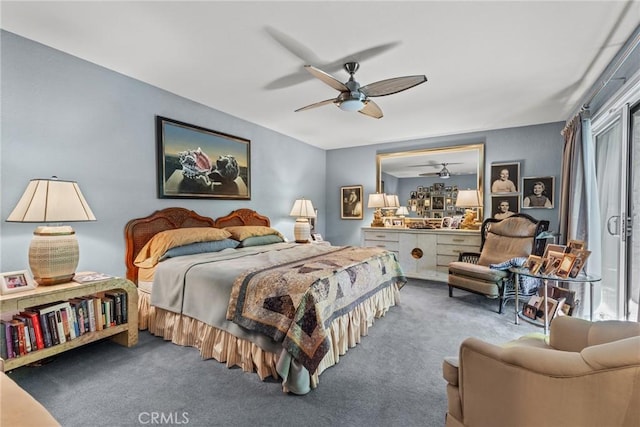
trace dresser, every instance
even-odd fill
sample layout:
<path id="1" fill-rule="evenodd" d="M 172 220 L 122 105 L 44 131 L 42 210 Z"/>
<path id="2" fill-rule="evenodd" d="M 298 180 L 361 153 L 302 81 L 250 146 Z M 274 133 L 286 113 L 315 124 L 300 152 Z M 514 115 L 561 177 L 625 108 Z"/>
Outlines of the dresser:
<path id="1" fill-rule="evenodd" d="M 446 282 L 448 273 L 448 263 L 458 260 L 460 252 L 479 252 L 481 241 L 480 231 L 474 230 L 432 229 L 415 229 L 372 227 L 362 227 L 362 245 L 369 247 L 380 247 L 396 253 L 400 264 L 407 277 L 442 281 Z"/>

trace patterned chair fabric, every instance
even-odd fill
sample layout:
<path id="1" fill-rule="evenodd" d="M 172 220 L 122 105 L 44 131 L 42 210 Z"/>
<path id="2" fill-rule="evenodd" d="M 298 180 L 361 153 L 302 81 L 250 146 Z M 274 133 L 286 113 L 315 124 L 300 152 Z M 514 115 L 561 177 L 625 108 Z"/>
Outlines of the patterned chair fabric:
<path id="1" fill-rule="evenodd" d="M 453 297 L 453 288 L 460 289 L 500 300 L 497 312 L 502 313 L 503 305 L 510 299 L 514 298 L 515 292 L 513 281 L 513 274 L 509 272 L 508 268 L 518 262 L 523 262 L 530 254 L 541 255 L 544 250 L 544 240 L 537 240 L 536 236 L 542 232 L 548 230 L 549 222 L 545 220 L 539 221 L 527 214 L 516 214 L 503 220 L 487 219 L 482 223 L 481 234 L 482 241 L 479 253 L 460 253 L 459 260 L 449 264 L 449 274 L 448 278 L 449 296 Z M 535 285 L 529 281 L 525 284 L 521 279 L 520 290 L 523 295 L 532 295 L 535 291 Z"/>

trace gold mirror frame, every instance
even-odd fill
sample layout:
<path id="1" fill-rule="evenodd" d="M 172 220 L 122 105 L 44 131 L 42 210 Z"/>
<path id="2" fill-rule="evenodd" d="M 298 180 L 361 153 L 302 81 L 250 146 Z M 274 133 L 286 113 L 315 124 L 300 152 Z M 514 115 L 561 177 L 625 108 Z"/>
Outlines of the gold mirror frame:
<path id="1" fill-rule="evenodd" d="M 376 155 L 376 171 L 377 175 L 376 184 L 376 191 L 381 192 L 382 182 L 383 164 L 385 160 L 414 158 L 421 161 L 432 156 L 439 162 L 444 161 L 450 163 L 455 163 L 456 156 L 462 153 L 471 154 L 476 153 L 477 157 L 476 170 L 477 188 L 483 198 L 484 174 L 484 143 L 473 144 L 413 150 L 408 151 L 384 153 L 380 153 Z M 453 166 L 447 167 L 453 170 Z"/>

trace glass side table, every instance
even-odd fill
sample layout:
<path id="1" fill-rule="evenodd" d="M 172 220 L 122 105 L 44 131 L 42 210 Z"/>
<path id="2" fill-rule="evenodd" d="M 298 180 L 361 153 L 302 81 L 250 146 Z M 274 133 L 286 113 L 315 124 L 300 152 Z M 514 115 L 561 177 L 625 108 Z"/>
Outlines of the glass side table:
<path id="1" fill-rule="evenodd" d="M 583 284 L 583 285 L 588 283 L 590 288 L 590 305 L 589 310 L 590 320 L 593 321 L 593 295 L 594 283 L 598 282 L 602 279 L 597 276 L 584 274 L 582 273 L 574 278 L 569 277 L 565 278 L 553 275 L 533 274 L 526 268 L 513 267 L 508 270 L 516 275 L 515 282 L 515 323 L 519 324 L 520 315 L 521 313 L 519 309 L 519 275 L 540 279 L 542 280 L 544 285 L 543 296 L 545 304 L 544 317 L 544 334 L 547 335 L 549 330 L 549 321 L 546 308 L 547 296 L 547 286 L 549 281 L 560 282 L 565 282 Z"/>

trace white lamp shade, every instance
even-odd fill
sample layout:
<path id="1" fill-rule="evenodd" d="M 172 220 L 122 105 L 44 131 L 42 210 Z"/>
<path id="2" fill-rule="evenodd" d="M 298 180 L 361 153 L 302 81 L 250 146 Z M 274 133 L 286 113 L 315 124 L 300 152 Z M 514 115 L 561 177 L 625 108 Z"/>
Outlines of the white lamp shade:
<path id="1" fill-rule="evenodd" d="M 316 218 L 315 210 L 311 201 L 306 199 L 299 199 L 294 202 L 294 204 L 289 215 L 294 217 L 303 218 Z"/>
<path id="2" fill-rule="evenodd" d="M 478 190 L 459 190 L 458 195 L 456 201 L 456 207 L 465 208 L 474 208 L 481 207 L 481 199 Z"/>
<path id="3" fill-rule="evenodd" d="M 403 206 L 401 206 L 397 209 L 396 214 L 396 215 L 400 216 L 404 216 L 409 215 L 409 211 L 408 211 L 407 207 Z"/>
<path id="4" fill-rule="evenodd" d="M 395 208 L 399 207 L 399 199 L 397 195 L 393 195 L 387 194 L 389 195 L 385 195 L 385 201 L 386 205 L 385 207 L 391 208 Z"/>
<path id="5" fill-rule="evenodd" d="M 18 203 L 7 219 L 10 222 L 62 222 L 85 221 L 96 221 L 95 217 L 79 188 L 77 182 L 52 179 L 35 179 L 30 181 L 28 186 Z"/>
<path id="6" fill-rule="evenodd" d="M 368 198 L 368 203 L 367 207 L 370 208 L 382 208 L 386 207 L 386 198 L 384 193 L 377 193 L 373 194 L 370 194 Z"/>

